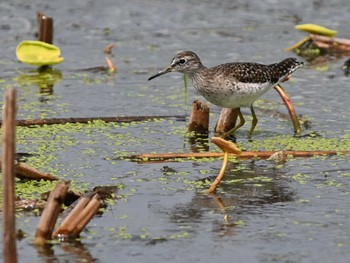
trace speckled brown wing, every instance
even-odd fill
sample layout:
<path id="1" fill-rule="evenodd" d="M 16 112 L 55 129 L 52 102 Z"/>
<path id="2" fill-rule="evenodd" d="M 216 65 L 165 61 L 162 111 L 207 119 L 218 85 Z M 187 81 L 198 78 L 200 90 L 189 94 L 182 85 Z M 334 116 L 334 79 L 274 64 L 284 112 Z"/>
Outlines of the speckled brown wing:
<path id="1" fill-rule="evenodd" d="M 288 58 L 280 62 L 268 65 L 261 64 L 257 63 L 246 62 L 230 63 L 220 65 L 211 69 L 226 76 L 233 82 L 252 83 L 277 83 L 292 73 L 303 64 L 303 63 L 294 58 Z"/>

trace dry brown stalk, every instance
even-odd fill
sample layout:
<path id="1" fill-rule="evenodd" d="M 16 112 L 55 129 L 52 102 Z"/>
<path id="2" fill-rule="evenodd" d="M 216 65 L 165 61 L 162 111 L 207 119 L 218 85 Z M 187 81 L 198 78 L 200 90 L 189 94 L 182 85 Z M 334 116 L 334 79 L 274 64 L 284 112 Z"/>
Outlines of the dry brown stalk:
<path id="1" fill-rule="evenodd" d="M 299 120 L 295 109 L 293 104 L 290 99 L 290 98 L 284 89 L 281 85 L 278 85 L 274 87 L 275 89 L 279 94 L 287 108 L 291 119 L 293 124 L 294 130 L 295 135 L 301 135 L 301 128 Z"/>
<path id="2" fill-rule="evenodd" d="M 32 167 L 23 163 L 19 163 L 19 162 L 15 165 L 16 175 L 16 176 L 20 178 L 24 178 L 32 180 L 43 180 L 54 181 L 59 180 L 58 178 L 54 176 L 47 173 L 42 172 Z"/>
<path id="3" fill-rule="evenodd" d="M 317 35 L 311 34 L 310 37 L 318 47 L 326 49 L 328 49 L 340 52 L 346 52 L 346 53 L 350 52 L 350 39 L 346 39 L 340 38 L 330 37 Z"/>
<path id="4" fill-rule="evenodd" d="M 39 33 L 38 40 L 41 41 L 51 44 L 53 43 L 53 19 L 52 17 L 48 17 L 41 13 L 38 13 L 39 29 Z"/>
<path id="5" fill-rule="evenodd" d="M 206 133 L 208 133 L 209 127 L 209 108 L 207 104 L 202 102 L 199 100 L 195 100 L 192 104 L 192 108 L 191 115 L 189 120 L 188 129 L 189 132 Z"/>
<path id="6" fill-rule="evenodd" d="M 120 123 L 124 123 L 142 121 L 149 121 L 159 119 L 177 119 L 182 120 L 186 118 L 186 115 L 160 115 L 158 116 L 138 116 L 104 117 L 89 117 L 83 118 L 85 117 L 69 118 L 61 118 L 39 119 L 17 120 L 17 126 L 34 126 L 53 125 L 57 124 L 78 123 L 89 123 L 94 121 L 115 122 Z M 0 126 L 2 123 L 0 120 Z"/>
<path id="7" fill-rule="evenodd" d="M 221 111 L 220 115 L 215 127 L 214 131 L 219 134 L 223 134 L 228 131 L 235 127 L 237 118 L 238 116 L 238 110 L 236 109 L 227 108 L 223 108 Z"/>
<path id="8" fill-rule="evenodd" d="M 37 230 L 35 235 L 34 244 L 39 245 L 45 245 L 47 241 L 51 239 L 52 233 L 57 220 L 59 214 L 61 210 L 63 201 L 69 187 L 69 182 L 60 182 L 56 184 L 56 185 L 53 191 L 51 191 L 48 201 L 44 210 L 41 216 Z"/>
<path id="9" fill-rule="evenodd" d="M 2 181 L 3 189 L 3 251 L 3 258 L 5 263 L 13 263 L 17 262 L 16 243 L 15 211 L 15 189 L 14 191 L 15 184 L 14 180 L 15 170 L 14 166 L 15 158 L 15 144 L 16 122 L 16 92 L 14 88 L 10 88 L 5 95 L 5 102 L 3 114 L 4 123 L 3 130 L 3 140 L 2 169 L 3 177 Z"/>
<path id="10" fill-rule="evenodd" d="M 109 73 L 113 73 L 117 72 L 117 68 L 110 57 L 108 56 L 106 56 L 106 62 L 108 67 L 108 71 Z"/>
<path id="11" fill-rule="evenodd" d="M 223 157 L 225 153 L 219 152 L 202 152 L 198 153 L 164 153 L 146 154 L 132 155 L 125 158 L 130 159 L 133 161 L 144 162 L 153 162 L 151 161 L 164 162 L 169 161 L 177 159 L 192 158 L 214 158 Z M 284 156 L 301 157 L 309 157 L 325 155 L 350 154 L 350 150 L 348 151 L 342 151 L 321 150 L 317 151 L 243 151 L 240 155 L 232 154 L 228 154 L 234 156 L 239 159 L 250 159 L 255 158 L 266 159 L 277 152 L 281 152 Z"/>
<path id="12" fill-rule="evenodd" d="M 99 195 L 94 193 L 92 196 L 86 196 L 82 197 L 78 203 L 64 220 L 58 228 L 53 235 L 54 237 L 69 238 L 74 238 L 78 237 L 83 229 L 98 211 L 101 206 L 101 199 Z"/>

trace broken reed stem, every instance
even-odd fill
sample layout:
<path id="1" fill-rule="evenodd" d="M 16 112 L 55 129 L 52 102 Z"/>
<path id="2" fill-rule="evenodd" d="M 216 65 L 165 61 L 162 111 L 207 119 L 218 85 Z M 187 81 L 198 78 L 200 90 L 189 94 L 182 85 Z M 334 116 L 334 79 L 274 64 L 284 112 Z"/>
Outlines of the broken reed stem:
<path id="1" fill-rule="evenodd" d="M 71 211 L 65 218 L 61 224 L 56 230 L 53 235 L 54 238 L 56 238 L 62 235 L 64 236 L 68 236 L 69 234 L 74 228 L 71 224 L 72 221 L 79 216 L 79 215 L 90 201 L 91 197 L 85 196 L 83 196 L 78 202 L 76 205 Z"/>
<path id="2" fill-rule="evenodd" d="M 28 165 L 23 163 L 18 162 L 16 163 L 15 164 L 15 176 L 21 179 L 38 180 L 38 181 L 41 180 L 54 181 L 59 180 L 58 178 L 54 176 L 47 173 L 42 172 Z M 3 163 L 1 160 L 0 164 L 0 168 L 2 167 L 2 163 Z"/>
<path id="3" fill-rule="evenodd" d="M 83 124 L 89 123 L 95 121 L 114 122 L 119 123 L 124 123 L 142 121 L 150 121 L 160 119 L 168 119 L 185 120 L 187 115 L 161 115 L 159 116 L 128 116 L 122 117 L 124 116 L 118 117 L 94 117 L 86 118 L 82 117 L 74 118 L 61 118 L 39 119 L 17 120 L 17 126 L 34 126 L 53 125 L 57 124 L 78 123 L 85 123 Z M 2 123 L 0 120 L 0 126 Z"/>
<path id="4" fill-rule="evenodd" d="M 54 176 L 47 173 L 42 172 L 34 168 L 22 163 L 18 163 L 15 165 L 16 175 L 16 176 L 20 178 L 24 178 L 32 180 L 41 180 L 54 181 L 58 180 L 58 178 Z"/>
<path id="5" fill-rule="evenodd" d="M 294 130 L 295 135 L 301 135 L 301 128 L 299 120 L 294 106 L 290 99 L 290 98 L 284 89 L 281 85 L 278 85 L 274 87 L 275 89 L 281 97 L 288 110 L 289 114 L 293 124 Z"/>
<path id="6" fill-rule="evenodd" d="M 189 121 L 188 127 L 188 131 L 190 132 L 194 132 L 203 134 L 208 133 L 209 127 L 209 108 L 207 104 L 202 102 L 199 100 L 195 100 L 192 104 L 192 109 Z"/>
<path id="7" fill-rule="evenodd" d="M 153 162 L 151 161 L 164 162 L 169 161 L 177 159 L 190 158 L 215 158 L 222 157 L 224 154 L 221 152 L 202 152 L 198 153 L 165 153 L 145 154 L 133 155 L 124 158 L 132 161 L 145 162 Z M 245 151 L 238 155 L 234 154 L 228 154 L 234 156 L 238 159 L 248 159 L 257 158 L 266 159 L 277 152 L 281 152 L 284 156 L 301 157 L 309 157 L 325 155 L 350 154 L 350 150 L 348 151 L 325 151 L 319 150 L 321 151 Z"/>
<path id="8" fill-rule="evenodd" d="M 96 193 L 80 215 L 79 220 L 75 220 L 76 224 L 76 228 L 75 228 L 73 233 L 72 234 L 73 236 L 78 237 L 84 228 L 90 221 L 96 213 L 97 213 L 101 206 L 101 199 L 99 195 L 97 194 Z"/>
<path id="9" fill-rule="evenodd" d="M 95 194 L 92 196 L 86 196 L 82 197 L 78 203 L 64 220 L 58 228 L 53 235 L 55 238 L 60 237 L 77 238 L 80 234 L 80 233 L 98 211 L 101 206 L 101 198 L 99 194 Z"/>
<path id="10" fill-rule="evenodd" d="M 113 73 L 117 72 L 117 69 L 111 58 L 108 56 L 106 56 L 106 62 L 108 67 L 108 71 L 109 73 Z"/>
<path id="11" fill-rule="evenodd" d="M 64 198 L 68 190 L 69 186 L 69 182 L 59 182 L 51 192 L 48 201 L 44 210 L 41 216 L 37 230 L 35 235 L 34 244 L 39 245 L 45 245 L 47 241 L 51 239 L 53 230 L 63 203 Z"/>
<path id="12" fill-rule="evenodd" d="M 219 134 L 223 134 L 226 132 L 227 132 L 236 126 L 236 122 L 238 115 L 238 110 L 236 109 L 227 108 L 223 108 L 221 111 L 219 118 L 214 129 L 215 132 Z"/>
<path id="13" fill-rule="evenodd" d="M 310 37 L 318 47 L 326 49 L 331 49 L 335 51 L 341 52 L 348 53 L 350 52 L 350 39 L 347 39 L 332 37 L 323 36 L 319 35 L 312 34 L 308 37 Z"/>
<path id="14" fill-rule="evenodd" d="M 53 21 L 52 17 L 48 17 L 42 14 L 38 14 L 39 28 L 39 33 L 38 40 L 44 42 L 51 44 L 53 43 Z"/>
<path id="15" fill-rule="evenodd" d="M 224 158 L 222 166 L 218 176 L 216 178 L 208 190 L 208 193 L 214 193 L 216 189 L 221 181 L 224 175 L 226 168 L 228 160 L 228 153 L 226 150 L 224 153 Z"/>
<path id="16" fill-rule="evenodd" d="M 3 189 L 3 251 L 3 258 L 5 263 L 17 263 L 16 240 L 15 213 L 15 184 L 14 180 L 15 170 L 14 166 L 15 158 L 15 142 L 16 120 L 16 92 L 14 88 L 10 88 L 5 95 L 5 101 L 3 115 L 4 122 L 3 131 L 3 136 L 2 171 L 3 177 L 2 181 Z"/>

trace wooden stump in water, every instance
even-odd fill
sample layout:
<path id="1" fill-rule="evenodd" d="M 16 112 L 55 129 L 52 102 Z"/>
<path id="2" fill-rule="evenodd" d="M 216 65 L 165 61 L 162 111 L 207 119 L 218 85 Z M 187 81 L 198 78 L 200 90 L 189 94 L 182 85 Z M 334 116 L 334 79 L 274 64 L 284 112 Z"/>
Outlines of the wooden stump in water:
<path id="1" fill-rule="evenodd" d="M 198 100 L 195 100 L 192 105 L 192 110 L 188 126 L 188 131 L 190 132 L 194 132 L 203 134 L 208 133 L 209 127 L 209 106 L 205 103 L 202 102 Z"/>
<path id="2" fill-rule="evenodd" d="M 224 107 L 221 111 L 220 115 L 215 127 L 214 131 L 218 134 L 222 134 L 230 130 L 235 127 L 237 118 L 238 117 L 238 113 L 237 109 L 225 108 Z"/>

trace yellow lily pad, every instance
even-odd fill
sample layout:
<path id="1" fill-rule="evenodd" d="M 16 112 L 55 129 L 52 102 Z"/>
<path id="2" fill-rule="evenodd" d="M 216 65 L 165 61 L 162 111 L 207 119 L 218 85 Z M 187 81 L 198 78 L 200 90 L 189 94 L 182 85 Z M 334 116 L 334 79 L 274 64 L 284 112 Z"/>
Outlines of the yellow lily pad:
<path id="1" fill-rule="evenodd" d="M 299 25 L 296 25 L 295 28 L 299 30 L 307 32 L 311 34 L 321 35 L 331 37 L 335 36 L 337 33 L 337 31 L 329 29 L 325 27 L 315 24 L 303 24 Z"/>
<path id="2" fill-rule="evenodd" d="M 16 47 L 16 55 L 19 61 L 24 62 L 22 63 L 38 66 L 54 65 L 62 62 L 65 59 L 62 57 L 60 57 L 61 53 L 60 49 L 57 46 L 40 41 L 23 41 Z"/>

